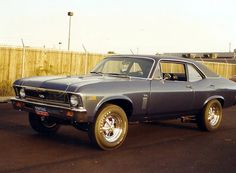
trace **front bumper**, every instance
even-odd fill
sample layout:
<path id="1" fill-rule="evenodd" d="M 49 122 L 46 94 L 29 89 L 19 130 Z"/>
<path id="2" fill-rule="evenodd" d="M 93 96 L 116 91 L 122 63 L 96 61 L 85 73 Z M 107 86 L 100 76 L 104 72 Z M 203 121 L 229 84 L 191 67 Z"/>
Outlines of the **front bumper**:
<path id="1" fill-rule="evenodd" d="M 37 114 L 40 116 L 50 116 L 63 120 L 68 121 L 68 120 L 79 123 L 88 122 L 87 111 L 86 109 L 82 108 L 73 108 L 62 106 L 43 103 L 32 101 L 24 100 L 26 99 L 11 98 L 12 106 L 13 104 L 14 109 L 21 111 L 32 112 Z M 39 112 L 37 112 L 36 107 L 39 107 L 45 110 L 44 114 L 39 114 Z"/>

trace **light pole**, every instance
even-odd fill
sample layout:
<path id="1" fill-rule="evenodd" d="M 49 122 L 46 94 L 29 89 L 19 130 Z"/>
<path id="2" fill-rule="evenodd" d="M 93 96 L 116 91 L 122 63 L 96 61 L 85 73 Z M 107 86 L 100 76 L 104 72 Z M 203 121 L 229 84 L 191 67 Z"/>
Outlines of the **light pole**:
<path id="1" fill-rule="evenodd" d="M 57 43 L 59 44 L 59 50 L 61 50 L 61 48 L 62 42 Z"/>
<path id="2" fill-rule="evenodd" d="M 69 17 L 69 29 L 68 42 L 68 52 L 70 49 L 70 41 L 71 27 L 71 17 L 73 16 L 73 12 L 69 12 L 67 13 Z"/>

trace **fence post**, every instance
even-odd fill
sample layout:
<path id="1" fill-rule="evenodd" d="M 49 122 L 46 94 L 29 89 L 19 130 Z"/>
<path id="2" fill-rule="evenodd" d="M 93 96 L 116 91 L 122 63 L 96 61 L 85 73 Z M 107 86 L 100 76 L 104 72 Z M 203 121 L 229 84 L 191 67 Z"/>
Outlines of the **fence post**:
<path id="1" fill-rule="evenodd" d="M 83 43 L 82 46 L 85 52 L 85 72 L 83 73 L 87 74 L 88 64 L 88 54 L 87 50 L 84 45 Z"/>
<path id="2" fill-rule="evenodd" d="M 22 57 L 22 78 L 25 77 L 25 47 L 23 39 L 21 39 L 22 44 L 23 48 Z"/>

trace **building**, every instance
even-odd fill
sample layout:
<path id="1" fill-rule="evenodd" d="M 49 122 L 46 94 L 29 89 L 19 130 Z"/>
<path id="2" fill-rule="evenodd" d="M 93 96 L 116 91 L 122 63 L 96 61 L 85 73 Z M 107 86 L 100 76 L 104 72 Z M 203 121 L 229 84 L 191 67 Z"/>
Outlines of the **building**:
<path id="1" fill-rule="evenodd" d="M 164 53 L 164 55 L 175 56 L 183 57 L 186 58 L 190 58 L 198 60 L 214 62 L 220 62 L 236 64 L 236 50 L 235 48 L 234 52 L 205 52 L 201 53 L 199 52 L 177 53 Z"/>

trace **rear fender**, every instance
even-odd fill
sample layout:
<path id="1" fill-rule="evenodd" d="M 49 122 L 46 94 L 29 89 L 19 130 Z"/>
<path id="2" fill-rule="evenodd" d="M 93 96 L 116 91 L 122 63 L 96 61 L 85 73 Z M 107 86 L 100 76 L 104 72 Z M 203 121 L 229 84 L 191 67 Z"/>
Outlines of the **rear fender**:
<path id="1" fill-rule="evenodd" d="M 224 101 L 224 97 L 217 95 L 213 96 L 212 96 L 207 99 L 204 103 L 203 107 L 205 107 L 208 102 L 215 99 L 219 100 L 223 108 Z"/>

